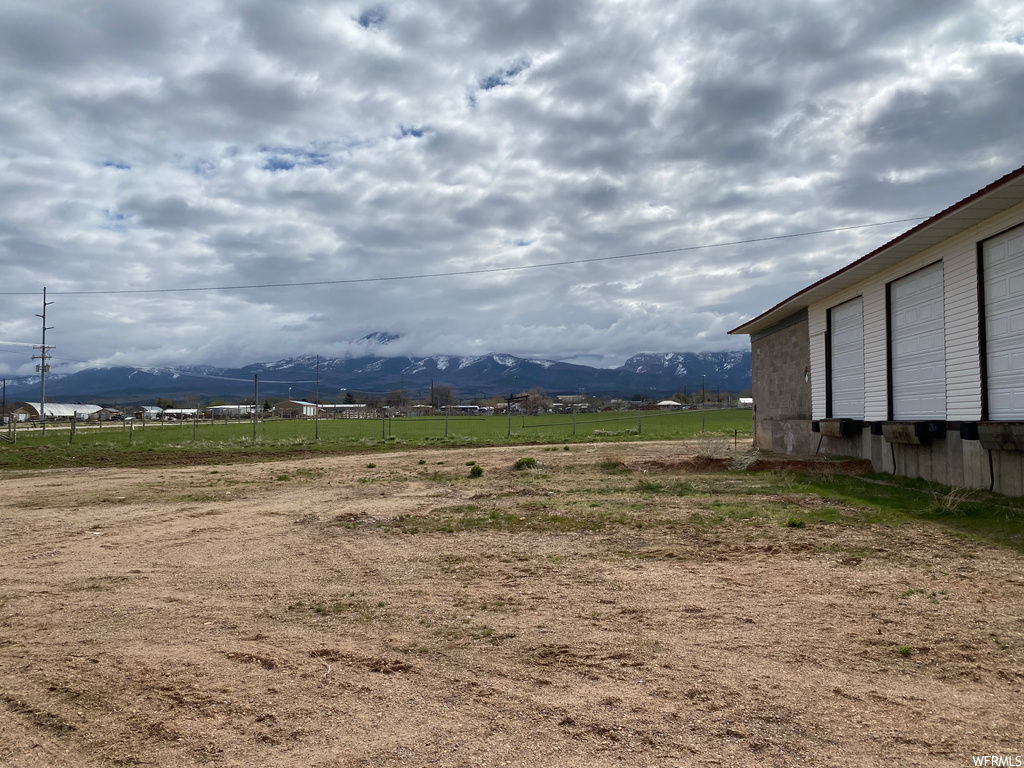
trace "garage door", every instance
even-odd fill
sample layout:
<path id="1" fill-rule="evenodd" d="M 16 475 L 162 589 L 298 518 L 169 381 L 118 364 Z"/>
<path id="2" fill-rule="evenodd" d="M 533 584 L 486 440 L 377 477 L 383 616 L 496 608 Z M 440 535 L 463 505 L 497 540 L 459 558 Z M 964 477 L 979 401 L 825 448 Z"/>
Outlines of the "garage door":
<path id="1" fill-rule="evenodd" d="M 943 266 L 939 263 L 890 283 L 890 328 L 893 419 L 900 420 L 945 419 L 945 344 L 943 302 Z"/>
<path id="2" fill-rule="evenodd" d="M 983 265 L 985 300 L 986 363 L 988 395 L 988 418 L 995 420 L 1024 420 L 1024 228 L 1020 228 L 985 243 L 983 250 Z"/>
<path id="3" fill-rule="evenodd" d="M 836 418 L 846 418 L 863 419 L 864 407 L 863 302 L 859 297 L 831 309 L 829 314 L 831 347 L 830 369 L 831 373 L 831 417 Z"/>

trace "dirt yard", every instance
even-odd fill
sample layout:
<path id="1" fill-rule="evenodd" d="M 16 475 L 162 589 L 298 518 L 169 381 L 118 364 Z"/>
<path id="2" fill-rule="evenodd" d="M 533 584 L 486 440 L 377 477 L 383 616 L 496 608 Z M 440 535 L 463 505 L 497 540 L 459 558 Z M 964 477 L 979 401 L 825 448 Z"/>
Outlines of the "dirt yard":
<path id="1" fill-rule="evenodd" d="M 969 766 L 976 755 L 1024 755 L 1024 574 L 1019 553 L 957 538 L 936 525 L 858 525 L 852 508 L 814 519 L 822 500 L 755 488 L 763 475 L 694 474 L 677 443 L 559 447 L 477 448 L 164 469 L 56 471 L 0 476 L 0 764 L 7 766 L 606 766 Z M 796 510 L 811 519 L 800 528 L 743 510 Z M 523 455 L 537 458 L 535 469 L 512 469 Z M 470 460 L 484 467 L 482 477 L 470 478 Z"/>

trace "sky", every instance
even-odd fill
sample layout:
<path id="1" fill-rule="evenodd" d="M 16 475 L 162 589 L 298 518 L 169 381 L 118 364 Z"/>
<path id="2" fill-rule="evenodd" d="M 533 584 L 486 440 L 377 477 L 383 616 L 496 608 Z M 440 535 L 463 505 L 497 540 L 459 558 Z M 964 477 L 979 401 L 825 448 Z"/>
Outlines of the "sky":
<path id="1" fill-rule="evenodd" d="M 1016 0 L 708 0 L 411 0 L 375 3 L 315 0 L 0 0 L 0 343 L 0 375 L 33 371 L 31 345 L 41 343 L 44 286 L 54 370 L 107 366 L 239 365 L 309 354 L 344 356 L 374 351 L 361 337 L 379 330 L 398 335 L 387 352 L 412 356 L 505 354 L 613 367 L 637 352 L 740 350 L 750 341 L 726 332 L 1024 163 L 1024 6 Z"/>

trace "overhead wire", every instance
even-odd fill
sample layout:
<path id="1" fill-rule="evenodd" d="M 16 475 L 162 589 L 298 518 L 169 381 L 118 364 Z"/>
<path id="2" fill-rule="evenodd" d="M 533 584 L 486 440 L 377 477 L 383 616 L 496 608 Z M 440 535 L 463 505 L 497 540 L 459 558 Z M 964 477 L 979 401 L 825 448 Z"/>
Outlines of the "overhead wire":
<path id="1" fill-rule="evenodd" d="M 52 289 L 48 295 L 70 296 L 148 294 L 222 291 L 356 284 L 412 280 L 521 271 L 637 258 L 780 240 L 924 220 L 926 216 L 909 218 L 811 231 L 673 248 L 534 264 L 481 268 L 440 272 L 344 279 L 238 285 L 135 289 L 61 291 Z M 17 292 L 0 292 L 4 296 L 35 296 L 38 292 L 21 291 Z"/>

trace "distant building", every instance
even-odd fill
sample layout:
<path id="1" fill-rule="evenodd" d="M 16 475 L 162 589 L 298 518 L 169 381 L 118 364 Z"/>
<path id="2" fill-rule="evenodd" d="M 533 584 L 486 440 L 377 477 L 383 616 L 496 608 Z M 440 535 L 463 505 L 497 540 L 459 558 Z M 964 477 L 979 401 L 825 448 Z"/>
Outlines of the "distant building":
<path id="1" fill-rule="evenodd" d="M 250 417 L 254 410 L 254 405 L 227 405 L 209 406 L 204 411 L 212 418 L 235 418 Z"/>
<path id="2" fill-rule="evenodd" d="M 45 407 L 45 416 L 47 420 L 69 419 L 76 418 L 80 420 L 98 420 L 100 412 L 105 410 L 100 406 L 91 404 L 67 404 L 46 402 Z M 40 420 L 40 403 L 25 402 L 12 412 L 16 415 L 22 415 L 25 417 L 17 420 Z"/>
<path id="3" fill-rule="evenodd" d="M 306 417 L 313 418 L 316 414 L 317 408 L 316 404 L 305 401 L 287 400 L 275 404 L 273 410 L 275 415 L 284 418 L 301 418 Z"/>
<path id="4" fill-rule="evenodd" d="M 166 419 L 175 419 L 179 420 L 186 419 L 194 419 L 198 414 L 198 408 L 193 408 L 189 409 L 185 408 L 169 408 L 164 410 L 162 416 Z"/>
<path id="5" fill-rule="evenodd" d="M 368 409 L 368 405 L 361 403 L 345 403 L 341 404 L 324 404 L 320 406 L 322 411 L 333 417 L 356 418 L 363 418 L 373 415 L 372 409 Z"/>

